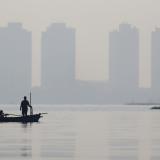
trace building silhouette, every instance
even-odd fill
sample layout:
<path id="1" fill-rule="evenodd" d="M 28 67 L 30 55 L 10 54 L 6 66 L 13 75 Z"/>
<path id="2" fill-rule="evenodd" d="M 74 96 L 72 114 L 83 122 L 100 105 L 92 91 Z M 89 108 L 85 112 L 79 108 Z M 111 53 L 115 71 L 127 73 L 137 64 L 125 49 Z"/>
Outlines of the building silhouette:
<path id="1" fill-rule="evenodd" d="M 32 39 L 31 33 L 24 29 L 23 29 L 21 24 L 19 23 L 9 23 L 7 27 L 1 27 L 0 30 L 0 97 L 1 103 L 5 102 L 6 103 L 13 103 L 18 101 L 21 97 L 22 96 L 29 92 L 31 88 L 31 64 L 32 42 L 31 37 Z"/>
<path id="2" fill-rule="evenodd" d="M 109 82 L 110 86 L 114 92 L 121 99 L 125 98 L 130 94 L 134 101 L 133 94 L 138 87 L 139 85 L 139 33 L 137 28 L 133 27 L 129 24 L 122 24 L 119 26 L 119 30 L 116 30 L 112 32 L 110 32 L 109 37 L 109 45 L 110 59 L 109 64 L 110 62 L 109 69 L 110 70 L 109 77 Z M 131 100 L 128 99 L 130 102 Z"/>
<path id="3" fill-rule="evenodd" d="M 154 97 L 158 95 L 159 99 L 158 97 L 159 100 L 160 96 L 157 94 L 160 94 L 160 68 L 159 70 L 160 66 L 160 28 L 156 28 L 155 31 L 152 32 L 151 39 L 151 66 L 152 70 L 151 68 L 152 74 L 151 73 L 152 77 L 152 94 L 154 94 Z"/>
<path id="4" fill-rule="evenodd" d="M 42 86 L 45 88 L 65 87 L 73 84 L 75 80 L 75 29 L 67 27 L 64 23 L 53 23 L 52 25 L 47 28 L 47 31 L 42 33 Z"/>

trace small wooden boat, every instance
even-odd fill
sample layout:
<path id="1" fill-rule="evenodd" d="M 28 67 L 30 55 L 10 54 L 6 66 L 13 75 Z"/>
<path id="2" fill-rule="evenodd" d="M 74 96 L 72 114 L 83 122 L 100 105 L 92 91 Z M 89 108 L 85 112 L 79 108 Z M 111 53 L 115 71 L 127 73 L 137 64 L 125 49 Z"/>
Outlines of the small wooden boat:
<path id="1" fill-rule="evenodd" d="M 160 109 L 160 106 L 153 106 L 151 109 L 153 110 L 154 109 Z"/>
<path id="2" fill-rule="evenodd" d="M 48 113 L 43 113 L 33 114 L 33 109 L 31 105 L 31 91 L 30 94 L 30 104 L 29 102 L 30 106 L 29 104 L 30 108 L 30 115 L 25 116 L 12 114 L 4 114 L 2 109 L 1 111 L 0 109 L 0 123 L 3 122 L 17 122 L 26 123 L 30 122 L 30 123 L 34 122 L 38 122 L 40 118 L 41 118 L 43 114 L 47 114 Z"/>
<path id="3" fill-rule="evenodd" d="M 23 116 L 0 116 L 0 122 L 19 122 L 23 123 L 32 122 L 30 123 L 34 122 L 38 122 L 39 120 L 42 116 L 42 114 L 40 113 L 38 114 Z"/>

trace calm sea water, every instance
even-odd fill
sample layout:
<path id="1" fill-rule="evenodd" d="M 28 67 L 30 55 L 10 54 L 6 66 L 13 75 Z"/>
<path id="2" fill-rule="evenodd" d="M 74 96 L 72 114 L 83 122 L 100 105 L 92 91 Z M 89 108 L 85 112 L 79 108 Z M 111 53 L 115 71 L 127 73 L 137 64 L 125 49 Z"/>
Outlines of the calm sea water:
<path id="1" fill-rule="evenodd" d="M 35 105 L 34 112 L 48 112 L 49 114 L 44 116 L 39 123 L 28 124 L 14 123 L 0 123 L 0 159 L 5 160 L 78 160 L 160 160 L 160 111 L 152 111 L 146 106 L 56 106 L 45 106 L 37 107 Z M 19 114 L 18 107 L 12 106 L 8 107 L 1 106 L 6 112 Z"/>

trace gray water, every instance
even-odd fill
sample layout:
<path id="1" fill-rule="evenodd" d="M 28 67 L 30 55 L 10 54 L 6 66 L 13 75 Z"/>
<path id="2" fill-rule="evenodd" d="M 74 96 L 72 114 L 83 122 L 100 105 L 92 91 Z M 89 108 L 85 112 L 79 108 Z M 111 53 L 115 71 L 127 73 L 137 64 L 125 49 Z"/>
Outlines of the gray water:
<path id="1" fill-rule="evenodd" d="M 0 123 L 0 159 L 5 160 L 160 160 L 160 111 L 152 111 L 146 106 L 42 106 L 40 107 L 35 107 L 33 112 L 48 112 L 49 114 L 44 116 L 39 123 L 26 124 L 16 123 Z M 19 113 L 15 106 L 8 107 L 0 107 L 2 108 L 10 113 Z"/>

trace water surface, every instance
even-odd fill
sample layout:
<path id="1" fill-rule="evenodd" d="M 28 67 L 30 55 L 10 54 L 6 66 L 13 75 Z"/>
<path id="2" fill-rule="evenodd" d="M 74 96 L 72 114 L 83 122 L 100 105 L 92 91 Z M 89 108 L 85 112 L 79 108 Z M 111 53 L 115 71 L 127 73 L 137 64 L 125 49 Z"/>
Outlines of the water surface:
<path id="1" fill-rule="evenodd" d="M 35 112 L 48 112 L 49 114 L 44 116 L 39 123 L 26 124 L 16 123 L 0 123 L 0 158 L 4 160 L 56 160 L 160 160 L 160 111 L 151 111 L 149 107 L 143 106 L 70 106 L 42 106 L 40 107 L 35 107 Z M 2 107 L 10 113 L 19 113 L 15 107 Z"/>

